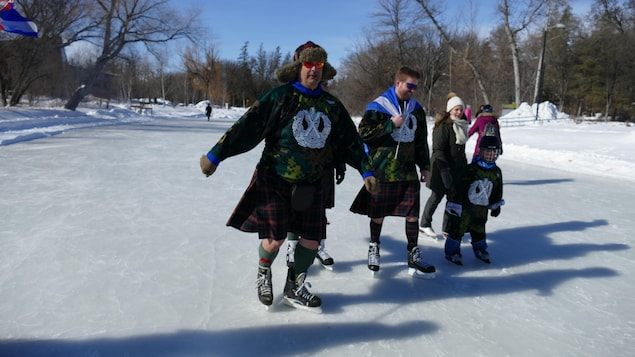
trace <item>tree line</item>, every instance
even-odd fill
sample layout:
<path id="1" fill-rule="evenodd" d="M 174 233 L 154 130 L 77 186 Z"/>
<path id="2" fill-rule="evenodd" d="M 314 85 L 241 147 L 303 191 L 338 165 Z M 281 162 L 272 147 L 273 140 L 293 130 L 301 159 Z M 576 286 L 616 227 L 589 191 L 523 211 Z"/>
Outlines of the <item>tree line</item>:
<path id="1" fill-rule="evenodd" d="M 444 3 L 430 0 L 377 0 L 369 27 L 337 68 L 338 74 L 329 86 L 353 115 L 362 114 L 366 104 L 392 84 L 395 71 L 404 65 L 417 69 L 422 75 L 416 97 L 431 115 L 444 110 L 447 92 L 455 92 L 474 107 L 490 102 L 499 113 L 506 108 L 514 108 L 523 103 L 551 101 L 562 111 L 575 116 L 600 114 L 614 120 L 631 120 L 635 109 L 635 66 L 631 56 L 635 51 L 635 0 L 595 0 L 588 14 L 581 18 L 573 13 L 569 0 L 497 0 L 495 14 L 483 18 L 471 5 L 464 9 L 459 20 L 448 19 Z M 16 1 L 16 8 L 38 24 L 40 36 L 36 39 L 2 33 L 0 40 L 0 100 L 5 107 L 45 97 L 61 98 L 66 108 L 74 110 L 89 93 L 101 98 L 129 102 L 137 98 L 160 98 L 175 103 L 194 103 L 207 99 L 218 105 L 248 106 L 263 92 L 277 85 L 274 74 L 276 69 L 291 60 L 291 52 L 283 53 L 279 47 L 268 51 L 261 45 L 254 51 L 246 39 L 236 60 L 221 59 L 213 43 L 204 42 L 206 33 L 197 11 L 179 13 L 168 0 L 92 0 Z M 78 43 L 92 44 L 80 57 L 66 59 L 63 50 Z M 175 56 L 172 45 L 179 42 L 179 69 L 170 69 L 169 60 Z"/>

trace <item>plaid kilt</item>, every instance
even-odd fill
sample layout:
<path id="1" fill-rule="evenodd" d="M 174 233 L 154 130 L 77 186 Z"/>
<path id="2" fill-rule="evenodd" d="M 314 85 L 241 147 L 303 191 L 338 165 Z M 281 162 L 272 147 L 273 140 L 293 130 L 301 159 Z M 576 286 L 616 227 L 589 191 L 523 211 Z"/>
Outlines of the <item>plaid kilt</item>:
<path id="1" fill-rule="evenodd" d="M 322 178 L 322 185 L 324 192 L 324 204 L 325 208 L 333 208 L 335 199 L 335 174 L 333 170 L 326 170 Z"/>
<path id="2" fill-rule="evenodd" d="M 282 240 L 286 238 L 288 232 L 293 231 L 305 239 L 318 241 L 326 237 L 326 222 L 323 192 L 320 179 L 315 184 L 316 188 L 313 197 L 313 202 L 308 208 L 302 211 L 293 210 L 291 206 L 291 192 L 294 185 L 285 181 L 281 178 L 264 170 L 256 169 L 249 185 L 226 224 L 244 232 L 257 232 L 260 239 L 271 238 L 275 240 Z"/>
<path id="3" fill-rule="evenodd" d="M 379 218 L 388 216 L 415 217 L 419 217 L 420 201 L 420 181 L 407 181 L 387 182 L 379 181 L 380 192 L 371 194 L 363 186 L 352 203 L 350 210 L 355 213 L 366 215 L 372 218 Z"/>

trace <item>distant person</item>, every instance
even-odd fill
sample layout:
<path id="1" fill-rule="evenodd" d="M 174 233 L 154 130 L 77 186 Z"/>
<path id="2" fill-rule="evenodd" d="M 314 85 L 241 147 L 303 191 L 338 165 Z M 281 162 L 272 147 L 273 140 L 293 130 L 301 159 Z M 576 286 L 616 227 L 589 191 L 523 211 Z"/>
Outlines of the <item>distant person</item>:
<path id="1" fill-rule="evenodd" d="M 413 94 L 418 87 L 421 76 L 419 72 L 408 67 L 401 67 L 395 74 L 393 85 L 368 105 L 359 124 L 359 131 L 366 146 L 379 182 L 379 191 L 371 194 L 367 190 L 361 189 L 350 208 L 351 212 L 366 215 L 370 218 L 370 239 L 368 251 L 368 269 L 374 273 L 380 269 L 380 237 L 384 218 L 388 216 L 405 217 L 406 255 L 409 275 L 419 278 L 433 278 L 436 271 L 434 266 L 424 261 L 418 243 L 418 218 L 420 206 L 420 182 L 428 180 L 430 161 L 426 113 L 421 105 L 413 98 Z"/>
<path id="2" fill-rule="evenodd" d="M 488 135 L 494 135 L 500 140 L 500 150 L 499 154 L 502 155 L 503 151 L 502 146 L 502 139 L 500 135 L 500 126 L 498 121 L 498 117 L 493 114 L 493 107 L 489 104 L 485 104 L 480 107 L 475 121 L 468 131 L 468 137 L 470 137 L 476 133 L 478 133 L 477 141 L 474 149 L 473 158 L 479 154 L 479 145 L 483 136 Z"/>
<path id="3" fill-rule="evenodd" d="M 446 111 L 436 116 L 432 136 L 431 174 L 426 186 L 432 191 L 424 207 L 420 222 L 420 230 L 424 235 L 434 239 L 439 239 L 432 226 L 433 215 L 439 204 L 450 188 L 454 181 L 467 165 L 467 161 L 465 153 L 465 144 L 468 138 L 469 124 L 463 114 L 465 105 L 462 99 L 452 92 L 448 96 Z M 444 215 L 442 232 L 446 232 L 446 225 L 447 221 Z"/>
<path id="4" fill-rule="evenodd" d="M 472 115 L 471 106 L 468 104 L 465 109 L 464 114 L 467 121 L 471 124 L 472 122 Z"/>
<path id="5" fill-rule="evenodd" d="M 210 117 L 212 113 L 212 108 L 210 103 L 208 102 L 205 110 L 207 118 L 207 121 L 210 121 Z"/>
<path id="6" fill-rule="evenodd" d="M 320 81 L 333 78 L 337 72 L 327 61 L 327 51 L 310 40 L 296 48 L 292 62 L 277 69 L 275 78 L 283 84 L 263 94 L 253 104 L 200 160 L 201 171 L 208 177 L 214 173 L 221 161 L 255 148 L 264 140 L 264 149 L 251 181 L 227 223 L 240 231 L 257 233 L 260 240 L 258 248 L 257 293 L 259 301 L 267 307 L 274 302 L 271 267 L 285 241 L 288 232 L 297 232 L 300 238 L 295 250 L 293 267 L 288 267 L 283 299 L 284 303 L 295 308 L 321 313 L 322 300 L 308 290 L 309 284 L 305 282 L 308 271 L 315 259 L 320 241 L 326 237 L 326 218 L 322 178 L 334 165 L 335 157 L 358 169 L 364 179 L 365 188 L 375 192 L 377 185 L 370 162 L 364 151 L 363 143 L 349 114 L 344 106 L 336 97 L 320 88 Z M 223 189 L 223 185 L 219 183 L 217 189 Z M 242 270 L 246 263 L 241 261 Z"/>
<path id="7" fill-rule="evenodd" d="M 488 264 L 492 263 L 491 261 L 486 240 L 486 223 L 488 219 L 488 211 L 491 210 L 491 217 L 498 217 L 505 202 L 503 198 L 503 183 L 502 170 L 495 164 L 499 153 L 500 141 L 495 135 L 486 135 L 481 139 L 479 153 L 455 182 L 448 193 L 445 213 L 448 217 L 447 232 L 447 237 L 444 250 L 446 259 L 454 264 L 462 265 L 461 242 L 463 236 L 466 232 L 470 234 L 473 252 L 476 258 Z"/>

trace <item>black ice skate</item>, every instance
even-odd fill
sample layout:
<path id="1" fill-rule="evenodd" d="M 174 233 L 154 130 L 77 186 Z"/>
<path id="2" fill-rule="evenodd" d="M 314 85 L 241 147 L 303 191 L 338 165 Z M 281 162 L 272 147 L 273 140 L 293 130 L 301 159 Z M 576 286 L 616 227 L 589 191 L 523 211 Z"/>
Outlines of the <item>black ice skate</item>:
<path id="1" fill-rule="evenodd" d="M 257 282 L 257 289 L 258 297 L 261 303 L 268 307 L 272 304 L 273 300 L 272 285 L 271 269 L 268 267 L 260 267 L 260 265 L 258 269 Z"/>
<path id="2" fill-rule="evenodd" d="M 421 253 L 419 247 L 414 247 L 408 254 L 408 268 L 409 266 L 408 274 L 414 277 L 425 279 L 431 279 L 435 277 L 436 270 L 434 266 L 425 262 L 421 258 Z"/>
<path id="3" fill-rule="evenodd" d="M 333 270 L 334 260 L 330 255 L 326 252 L 324 244 L 324 240 L 321 240 L 318 249 L 317 256 L 318 260 L 323 267 L 328 270 Z"/>
<path id="4" fill-rule="evenodd" d="M 490 256 L 486 250 L 474 250 L 475 257 L 480 260 L 488 264 L 491 264 Z"/>
<path id="5" fill-rule="evenodd" d="M 290 240 L 288 242 L 286 257 L 287 265 L 291 269 L 294 265 L 294 258 L 296 246 L 298 242 L 297 240 L 294 241 Z"/>
<path id="6" fill-rule="evenodd" d="M 314 295 L 307 290 L 307 287 L 311 287 L 309 282 L 305 282 L 306 273 L 302 273 L 294 278 L 295 275 L 292 268 L 288 268 L 288 272 L 287 279 L 284 291 L 284 295 L 283 302 L 287 305 L 299 309 L 316 313 L 321 313 L 321 300 L 318 296 Z"/>
<path id="7" fill-rule="evenodd" d="M 375 242 L 371 242 L 369 245 L 368 254 L 368 269 L 372 271 L 373 276 L 375 272 L 379 271 L 380 267 L 380 249 L 379 244 Z"/>
<path id="8" fill-rule="evenodd" d="M 463 264 L 462 259 L 462 255 L 459 253 L 454 253 L 456 254 L 447 255 L 445 256 L 446 260 L 447 260 L 457 265 L 462 266 Z"/>

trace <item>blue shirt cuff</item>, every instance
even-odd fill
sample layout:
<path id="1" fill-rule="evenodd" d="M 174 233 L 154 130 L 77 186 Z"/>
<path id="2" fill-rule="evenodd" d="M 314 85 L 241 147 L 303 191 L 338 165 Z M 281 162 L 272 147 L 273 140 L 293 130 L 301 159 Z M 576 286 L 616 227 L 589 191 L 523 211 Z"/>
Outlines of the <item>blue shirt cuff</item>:
<path id="1" fill-rule="evenodd" d="M 375 176 L 373 171 L 367 171 L 362 174 L 362 178 L 364 179 L 368 177 L 373 176 L 373 177 Z"/>
<path id="2" fill-rule="evenodd" d="M 208 152 L 206 156 L 214 165 L 218 166 L 220 164 L 221 160 L 220 160 L 210 152 Z"/>

